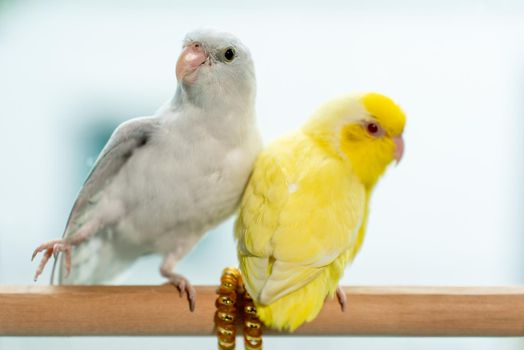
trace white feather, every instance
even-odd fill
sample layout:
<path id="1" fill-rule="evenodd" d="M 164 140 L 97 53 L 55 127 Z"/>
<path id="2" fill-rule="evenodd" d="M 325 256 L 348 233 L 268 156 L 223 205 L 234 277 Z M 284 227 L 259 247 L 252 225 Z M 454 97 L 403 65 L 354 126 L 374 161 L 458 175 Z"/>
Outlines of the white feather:
<path id="1" fill-rule="evenodd" d="M 63 277 L 64 267 L 60 269 L 60 283 L 99 283 L 113 277 L 126 268 L 139 256 L 150 253 L 170 254 L 174 252 L 182 258 L 208 230 L 232 214 L 236 208 L 261 144 L 255 121 L 254 103 L 255 95 L 255 81 L 253 65 L 247 49 L 232 35 L 208 31 L 190 33 L 187 40 L 199 40 L 209 52 L 216 54 L 224 46 L 233 45 L 239 53 L 232 65 L 219 62 L 200 68 L 198 80 L 194 86 L 179 85 L 175 97 L 151 118 L 131 120 L 119 127 L 108 143 L 77 201 L 66 230 L 65 236 L 74 235 L 87 221 L 100 220 L 100 229 L 87 241 L 74 248 L 71 275 L 67 278 Z M 118 147 L 131 139 L 133 135 L 143 136 L 142 130 L 147 130 L 143 145 L 131 142 L 132 147 Z M 108 166 L 119 161 L 123 163 L 115 170 Z"/>

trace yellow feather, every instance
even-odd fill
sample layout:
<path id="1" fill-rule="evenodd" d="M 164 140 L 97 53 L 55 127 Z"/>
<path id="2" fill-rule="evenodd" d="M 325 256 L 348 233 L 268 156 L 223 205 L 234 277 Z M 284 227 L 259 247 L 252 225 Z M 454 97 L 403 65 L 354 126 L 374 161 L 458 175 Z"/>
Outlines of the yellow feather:
<path id="1" fill-rule="evenodd" d="M 400 109 L 390 100 L 377 93 L 358 96 L 348 96 L 332 101 L 319 110 L 301 130 L 275 142 L 263 151 L 258 159 L 242 200 L 240 213 L 235 226 L 240 266 L 247 289 L 253 298 L 262 321 L 270 327 L 293 331 L 303 323 L 313 320 L 320 311 L 326 297 L 333 296 L 345 267 L 356 255 L 363 241 L 367 218 L 369 194 L 373 185 L 393 158 L 394 145 L 390 138 L 403 130 Z M 369 139 L 360 121 L 375 118 L 385 123 L 388 131 L 383 140 Z"/>

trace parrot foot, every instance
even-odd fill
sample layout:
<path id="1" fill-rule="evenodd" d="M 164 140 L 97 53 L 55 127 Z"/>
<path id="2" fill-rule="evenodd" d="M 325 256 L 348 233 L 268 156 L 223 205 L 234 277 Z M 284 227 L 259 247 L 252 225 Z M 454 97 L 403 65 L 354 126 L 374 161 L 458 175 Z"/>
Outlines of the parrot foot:
<path id="1" fill-rule="evenodd" d="M 171 284 L 173 284 L 178 290 L 181 298 L 186 293 L 189 304 L 189 308 L 192 313 L 195 309 L 196 299 L 196 291 L 187 278 L 179 274 L 171 273 L 167 273 L 162 275 L 167 278 Z"/>
<path id="2" fill-rule="evenodd" d="M 35 283 L 39 276 L 43 271 L 49 259 L 53 256 L 56 258 L 61 251 L 65 254 L 65 260 L 66 276 L 70 273 L 71 267 L 71 249 L 72 247 L 70 243 L 63 240 L 53 240 L 42 244 L 35 249 L 32 255 L 31 262 L 40 252 L 44 252 L 42 259 L 37 269 L 34 278 Z"/>
<path id="3" fill-rule="evenodd" d="M 341 308 L 341 311 L 344 312 L 346 308 L 347 302 L 347 297 L 346 295 L 340 286 L 338 286 L 336 290 L 336 295 Z"/>

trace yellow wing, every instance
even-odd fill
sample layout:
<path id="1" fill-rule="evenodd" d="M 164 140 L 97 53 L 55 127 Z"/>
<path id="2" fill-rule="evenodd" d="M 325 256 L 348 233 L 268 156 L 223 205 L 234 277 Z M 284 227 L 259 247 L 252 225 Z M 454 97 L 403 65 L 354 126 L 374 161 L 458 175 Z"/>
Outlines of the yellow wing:
<path id="1" fill-rule="evenodd" d="M 247 289 L 257 304 L 259 315 L 267 325 L 278 328 L 295 329 L 298 325 L 315 317 L 322 307 L 325 297 L 333 294 L 346 264 L 356 253 L 361 241 L 359 231 L 365 219 L 367 203 L 365 189 L 338 155 L 332 153 L 299 132 L 270 145 L 259 157 L 241 203 L 241 211 L 235 227 L 240 264 Z"/>

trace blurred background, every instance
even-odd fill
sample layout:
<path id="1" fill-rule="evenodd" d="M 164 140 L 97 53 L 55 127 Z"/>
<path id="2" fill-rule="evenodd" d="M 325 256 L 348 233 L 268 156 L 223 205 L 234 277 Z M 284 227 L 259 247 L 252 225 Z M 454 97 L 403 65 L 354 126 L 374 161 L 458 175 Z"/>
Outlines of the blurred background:
<path id="1" fill-rule="evenodd" d="M 315 108 L 326 99 L 345 92 L 375 90 L 392 96 L 407 111 L 406 152 L 402 164 L 389 170 L 374 192 L 367 237 L 362 251 L 343 279 L 345 285 L 511 285 L 524 283 L 524 185 L 524 143 L 521 133 L 524 129 L 524 1 L 352 1 L 292 2 L 198 1 L 10 1 L 0 1 L 0 160 L 0 284 L 30 284 L 37 264 L 29 261 L 33 249 L 44 241 L 60 236 L 74 199 L 98 153 L 115 127 L 129 118 L 151 114 L 176 91 L 174 68 L 184 33 L 199 27 L 212 27 L 233 32 L 253 51 L 258 81 L 257 119 L 266 143 L 301 125 Z M 516 338 L 384 338 L 348 337 L 334 338 L 272 337 L 265 339 L 267 349 L 361 348 L 366 349 L 524 349 L 524 342 Z M 167 346 L 215 349 L 215 339 L 181 337 L 27 338 L 0 338 L 0 349 L 24 349 L 107 348 L 123 344 L 127 349 Z M 237 264 L 230 220 L 212 231 L 176 269 L 197 284 L 217 284 L 222 267 Z M 145 257 L 114 283 L 135 284 L 157 284 L 163 282 L 158 273 L 160 257 Z M 49 277 L 49 267 L 38 283 L 46 284 Z"/>

